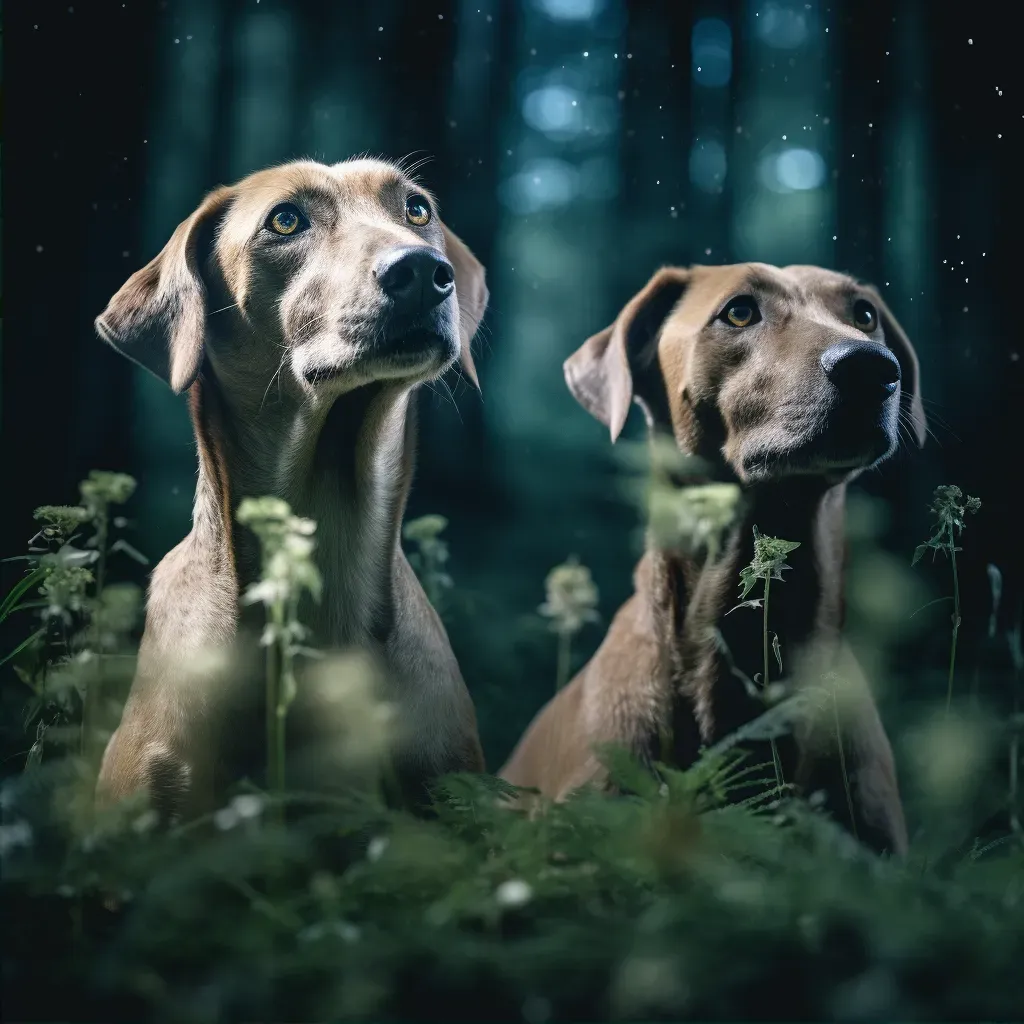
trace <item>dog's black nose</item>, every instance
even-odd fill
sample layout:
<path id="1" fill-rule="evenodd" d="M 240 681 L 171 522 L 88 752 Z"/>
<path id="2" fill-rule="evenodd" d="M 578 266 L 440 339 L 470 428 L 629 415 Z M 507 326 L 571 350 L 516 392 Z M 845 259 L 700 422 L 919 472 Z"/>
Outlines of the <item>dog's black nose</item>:
<path id="1" fill-rule="evenodd" d="M 901 378 L 900 366 L 894 354 L 882 345 L 869 342 L 849 341 L 831 345 L 820 357 L 820 363 L 828 379 L 847 397 L 884 398 L 894 393 Z"/>
<path id="2" fill-rule="evenodd" d="M 435 249 L 424 246 L 395 249 L 380 259 L 375 267 L 374 272 L 385 294 L 392 300 L 394 313 L 404 316 L 415 317 L 427 312 L 450 295 L 454 289 L 454 272 L 451 264 Z"/>

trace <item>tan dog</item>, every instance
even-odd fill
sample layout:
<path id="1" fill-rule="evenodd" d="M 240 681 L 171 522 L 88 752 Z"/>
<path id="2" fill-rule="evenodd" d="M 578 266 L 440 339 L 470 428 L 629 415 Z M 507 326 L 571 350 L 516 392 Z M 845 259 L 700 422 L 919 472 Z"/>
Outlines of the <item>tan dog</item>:
<path id="1" fill-rule="evenodd" d="M 209 194 L 153 261 L 129 278 L 96 322 L 97 332 L 116 349 L 161 377 L 177 393 L 187 391 L 200 460 L 192 531 L 153 571 L 137 674 L 119 726 L 107 746 L 98 783 L 101 801 L 146 788 L 165 816 L 189 816 L 208 808 L 240 767 L 228 754 L 241 732 L 262 733 L 258 717 L 239 719 L 201 659 L 232 644 L 239 629 L 239 592 L 259 571 L 253 535 L 234 526 L 234 513 L 243 496 L 277 495 L 318 523 L 316 560 L 324 581 L 322 602 L 302 611 L 320 648 L 360 647 L 382 656 L 408 736 L 396 763 L 402 780 L 414 788 L 446 771 L 484 769 L 474 710 L 445 633 L 400 547 L 400 527 L 413 469 L 415 386 L 438 376 L 460 359 L 463 371 L 477 383 L 469 346 L 488 302 L 484 270 L 464 244 L 439 221 L 434 200 L 395 165 L 362 159 L 327 166 L 305 160 L 266 170 Z M 250 679 L 249 698 L 261 696 L 261 683 Z"/>
<path id="2" fill-rule="evenodd" d="M 843 681 L 843 750 L 851 792 L 847 799 L 830 703 L 824 723 L 809 721 L 795 731 L 795 740 L 780 743 L 784 778 L 807 792 L 824 791 L 829 809 L 875 848 L 904 851 L 907 839 L 890 746 L 866 683 L 842 641 L 845 488 L 850 479 L 894 453 L 902 425 L 923 445 L 926 427 L 919 391 L 919 364 L 910 343 L 876 292 L 846 276 L 813 267 L 747 266 L 664 268 L 627 304 L 613 325 L 591 338 L 564 364 L 571 393 L 618 438 L 633 400 L 642 407 L 652 432 L 667 432 L 682 452 L 701 457 L 742 488 L 744 509 L 714 563 L 649 546 L 635 573 L 635 595 L 618 611 L 604 642 L 575 679 L 540 711 L 500 773 L 506 781 L 561 799 L 583 784 L 607 782 L 593 749 L 595 742 L 622 744 L 642 758 L 692 764 L 701 746 L 713 743 L 762 711 L 728 663 L 752 676 L 762 668 L 762 617 L 747 609 L 726 615 L 738 602 L 738 573 L 753 555 L 753 529 L 802 544 L 786 559 L 793 569 L 770 592 L 770 629 L 778 634 L 791 677 L 801 666 L 836 670 Z M 729 653 L 717 646 L 712 627 L 717 627 Z M 664 735 L 673 736 L 671 751 L 659 745 Z"/>

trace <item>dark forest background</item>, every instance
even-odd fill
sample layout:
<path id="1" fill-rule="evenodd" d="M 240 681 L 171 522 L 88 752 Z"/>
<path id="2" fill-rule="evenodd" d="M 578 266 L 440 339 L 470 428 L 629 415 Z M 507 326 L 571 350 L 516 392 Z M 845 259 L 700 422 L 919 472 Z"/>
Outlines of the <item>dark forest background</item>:
<path id="1" fill-rule="evenodd" d="M 38 504 L 74 502 L 77 482 L 93 467 L 129 471 L 141 484 L 131 506 L 132 542 L 155 561 L 188 531 L 196 461 L 184 404 L 96 340 L 91 322 L 126 277 L 155 254 L 208 188 L 299 155 L 334 161 L 359 153 L 432 156 L 421 176 L 441 198 L 445 218 L 488 266 L 492 301 L 477 355 L 483 399 L 459 384 L 422 392 L 421 457 L 409 514 L 445 514 L 457 597 L 449 622 L 453 642 L 476 700 L 490 768 L 495 769 L 554 683 L 554 639 L 535 615 L 547 569 L 574 553 L 593 570 L 605 625 L 630 590 L 639 519 L 618 486 L 607 433 L 572 401 L 559 365 L 586 337 L 606 324 L 660 263 L 808 262 L 848 271 L 876 283 L 918 348 L 933 436 L 924 452 L 900 457 L 857 486 L 885 498 L 892 513 L 884 543 L 907 558 L 928 530 L 927 502 L 936 483 L 956 483 L 984 502 L 962 556 L 964 678 L 988 626 L 988 563 L 1003 573 L 1002 615 L 1008 623 L 1021 606 L 1022 586 L 1020 229 L 1021 62 L 999 8 L 900 0 L 867 4 L 746 0 L 632 3 L 616 0 L 381 0 L 372 3 L 263 0 L 31 0 L 4 8 L 3 290 L 5 300 L 1 557 L 23 552 Z M 948 619 L 940 607 L 936 629 L 906 640 L 904 664 L 942 664 L 948 648 Z M 580 662 L 597 645 L 604 626 L 584 632 L 575 652 Z M 932 680 L 908 673 L 906 694 Z"/>

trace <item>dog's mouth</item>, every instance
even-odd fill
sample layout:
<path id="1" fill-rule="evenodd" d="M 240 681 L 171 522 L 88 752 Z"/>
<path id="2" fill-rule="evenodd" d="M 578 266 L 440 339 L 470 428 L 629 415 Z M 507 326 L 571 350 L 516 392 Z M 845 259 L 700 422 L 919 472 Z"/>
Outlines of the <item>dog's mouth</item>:
<path id="1" fill-rule="evenodd" d="M 448 349 L 450 345 L 449 340 L 438 331 L 423 327 L 416 327 L 406 332 L 389 338 L 375 348 L 382 354 L 399 362 L 403 360 L 420 361 L 426 355 Z"/>
<path id="2" fill-rule="evenodd" d="M 819 428 L 785 446 L 753 446 L 742 455 L 742 476 L 751 481 L 761 481 L 789 476 L 820 476 L 833 480 L 843 479 L 851 474 L 873 467 L 891 456 L 897 447 L 895 423 L 886 411 L 860 411 L 855 413 L 839 409 L 823 419 Z"/>
<path id="3" fill-rule="evenodd" d="M 439 368 L 457 355 L 454 344 L 446 335 L 426 327 L 417 326 L 401 333 L 390 334 L 364 347 L 355 358 L 329 365 L 311 366 L 303 372 L 307 383 L 315 387 L 356 371 L 366 372 L 371 367 L 384 371 L 383 376 L 414 375 Z"/>

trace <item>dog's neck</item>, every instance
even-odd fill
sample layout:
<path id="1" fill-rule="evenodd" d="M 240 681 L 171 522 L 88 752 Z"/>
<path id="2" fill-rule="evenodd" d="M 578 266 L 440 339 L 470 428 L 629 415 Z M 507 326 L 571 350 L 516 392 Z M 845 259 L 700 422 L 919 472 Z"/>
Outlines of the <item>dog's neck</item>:
<path id="1" fill-rule="evenodd" d="M 194 384 L 193 417 L 201 454 L 194 520 L 196 532 L 204 531 L 209 544 L 230 549 L 240 592 L 260 574 L 260 556 L 253 533 L 233 523 L 239 504 L 246 497 L 275 496 L 287 501 L 294 514 L 317 521 L 315 561 L 324 581 L 321 602 L 302 605 L 301 618 L 312 631 L 315 645 L 337 647 L 386 639 L 393 622 L 392 584 L 401 522 L 411 477 L 415 421 L 414 394 L 408 387 L 372 385 L 344 394 L 331 403 L 278 400 L 256 410 L 233 400 L 210 374 Z"/>
<path id="2" fill-rule="evenodd" d="M 700 736 L 691 737 L 696 744 L 712 742 L 750 718 L 752 710 L 740 679 L 730 670 L 730 662 L 750 679 L 764 672 L 764 609 L 762 605 L 737 607 L 740 603 L 740 571 L 754 559 L 754 526 L 762 535 L 800 543 L 787 557 L 782 581 L 771 581 L 768 606 L 769 646 L 777 634 L 785 672 L 780 674 L 774 653 L 770 650 L 769 679 L 789 678 L 806 654 L 831 649 L 840 634 L 843 616 L 843 527 L 845 487 L 810 478 L 792 479 L 743 489 L 742 509 L 715 560 L 649 547 L 641 572 L 651 574 L 642 589 L 652 595 L 651 611 L 660 646 L 666 653 L 672 700 L 682 697 L 696 715 Z M 764 582 L 758 580 L 746 600 L 764 599 Z M 716 629 L 728 653 L 723 653 L 712 636 Z"/>

